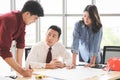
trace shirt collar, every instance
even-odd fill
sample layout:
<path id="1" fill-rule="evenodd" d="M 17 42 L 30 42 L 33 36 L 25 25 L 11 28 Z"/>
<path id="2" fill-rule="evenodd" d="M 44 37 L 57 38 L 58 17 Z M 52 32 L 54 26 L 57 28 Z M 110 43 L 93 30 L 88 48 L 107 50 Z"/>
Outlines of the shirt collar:
<path id="1" fill-rule="evenodd" d="M 53 48 L 51 49 L 55 48 L 58 42 L 56 42 L 51 48 Z M 45 42 L 45 47 L 47 48 L 51 47 L 50 46 L 49 47 L 45 41 L 44 44 Z"/>

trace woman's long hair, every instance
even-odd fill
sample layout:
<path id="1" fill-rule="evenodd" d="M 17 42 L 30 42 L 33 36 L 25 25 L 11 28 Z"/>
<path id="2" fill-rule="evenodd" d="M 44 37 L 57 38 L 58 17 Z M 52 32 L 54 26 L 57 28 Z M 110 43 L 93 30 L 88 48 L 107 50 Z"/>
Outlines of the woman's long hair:
<path id="1" fill-rule="evenodd" d="M 85 12 L 86 10 L 89 14 L 90 18 L 92 21 L 92 29 L 94 33 L 98 32 L 99 30 L 102 26 L 98 12 L 97 7 L 94 5 L 87 5 L 84 11 Z"/>

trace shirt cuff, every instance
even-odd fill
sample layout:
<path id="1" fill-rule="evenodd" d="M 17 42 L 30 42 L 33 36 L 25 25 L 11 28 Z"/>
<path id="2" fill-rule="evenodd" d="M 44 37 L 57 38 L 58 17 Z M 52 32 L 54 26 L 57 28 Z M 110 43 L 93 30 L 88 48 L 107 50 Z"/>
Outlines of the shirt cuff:
<path id="1" fill-rule="evenodd" d="M 46 63 L 42 63 L 30 62 L 31 68 L 40 69 L 45 68 L 46 67 Z"/>

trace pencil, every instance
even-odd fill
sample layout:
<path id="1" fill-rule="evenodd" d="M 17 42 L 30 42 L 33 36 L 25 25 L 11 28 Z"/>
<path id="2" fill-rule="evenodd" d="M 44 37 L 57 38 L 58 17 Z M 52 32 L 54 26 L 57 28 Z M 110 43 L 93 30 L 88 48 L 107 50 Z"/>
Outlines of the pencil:
<path id="1" fill-rule="evenodd" d="M 32 65 L 29 65 L 29 69 L 32 69 L 31 66 Z"/>

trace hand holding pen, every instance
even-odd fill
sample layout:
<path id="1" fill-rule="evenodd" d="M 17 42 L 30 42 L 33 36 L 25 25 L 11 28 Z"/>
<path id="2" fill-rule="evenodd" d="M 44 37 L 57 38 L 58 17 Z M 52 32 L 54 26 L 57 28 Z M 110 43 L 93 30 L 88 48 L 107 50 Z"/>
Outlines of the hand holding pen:
<path id="1" fill-rule="evenodd" d="M 27 69 L 23 69 L 21 73 L 20 74 L 24 77 L 31 77 L 33 72 L 33 70 L 29 64 L 29 67 Z"/>

